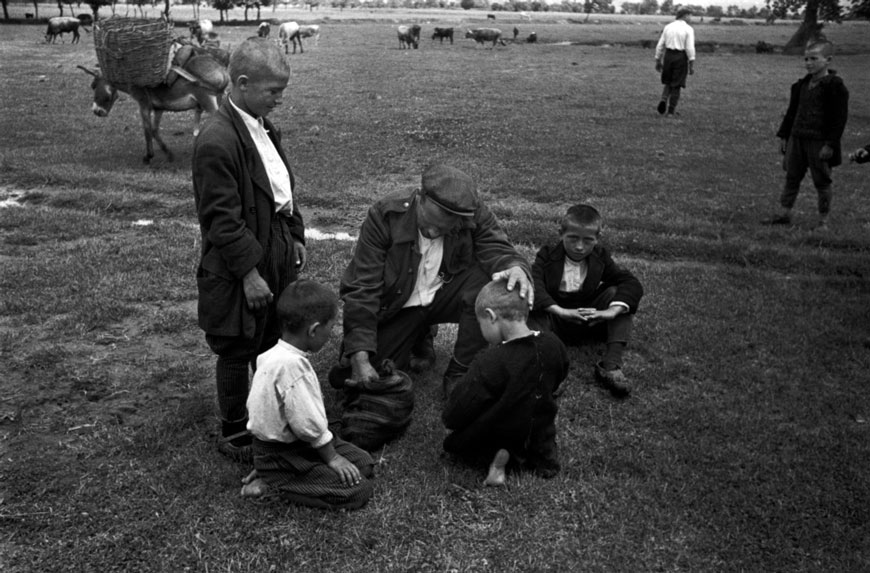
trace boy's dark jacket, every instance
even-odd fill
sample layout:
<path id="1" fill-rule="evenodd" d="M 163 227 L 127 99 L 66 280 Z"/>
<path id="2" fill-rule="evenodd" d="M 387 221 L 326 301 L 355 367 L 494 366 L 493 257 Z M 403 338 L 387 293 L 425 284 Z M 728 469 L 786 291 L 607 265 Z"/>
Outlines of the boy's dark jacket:
<path id="1" fill-rule="evenodd" d="M 193 160 L 193 180 L 196 204 L 202 235 L 201 261 L 197 273 L 199 296 L 199 326 L 208 334 L 226 336 L 254 336 L 255 318 L 252 311 L 248 309 L 242 285 L 242 278 L 252 269 L 262 264 L 265 248 L 271 237 L 271 222 L 274 215 L 274 198 L 269 179 L 255 144 L 242 119 L 225 98 L 219 110 L 205 126 L 195 141 Z M 296 199 L 294 178 L 280 142 L 280 133 L 268 120 L 264 120 L 264 126 L 288 170 L 294 193 L 293 212 L 288 224 L 294 240 L 304 244 L 304 225 Z"/>
<path id="2" fill-rule="evenodd" d="M 833 70 L 829 70 L 828 75 L 822 78 L 815 89 L 821 90 L 822 116 L 820 124 L 821 131 L 820 138 L 833 148 L 833 155 L 828 162 L 829 166 L 834 167 L 842 164 L 841 139 L 847 121 L 848 111 L 848 100 L 849 94 L 842 79 Z M 801 91 L 804 85 L 809 83 L 812 76 L 808 74 L 791 86 L 789 105 L 776 136 L 787 141 L 794 126 L 794 122 L 797 115 Z"/>
<path id="3" fill-rule="evenodd" d="M 563 244 L 560 242 L 554 245 L 544 246 L 539 250 L 532 268 L 535 298 L 535 310 L 543 310 L 552 305 L 556 305 L 566 308 L 580 308 L 593 299 L 600 285 L 617 287 L 617 292 L 612 302 L 621 302 L 629 305 L 629 313 L 635 313 L 643 294 L 643 288 L 639 280 L 629 271 L 616 264 L 607 249 L 601 245 L 596 245 L 587 259 L 587 275 L 580 292 L 567 295 L 558 292 L 563 273 L 566 254 Z"/>

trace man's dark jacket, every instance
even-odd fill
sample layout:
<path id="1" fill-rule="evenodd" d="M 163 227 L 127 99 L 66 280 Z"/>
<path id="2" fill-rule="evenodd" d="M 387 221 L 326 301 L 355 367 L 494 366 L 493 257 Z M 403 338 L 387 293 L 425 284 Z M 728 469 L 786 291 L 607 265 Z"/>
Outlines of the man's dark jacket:
<path id="1" fill-rule="evenodd" d="M 359 351 L 376 352 L 378 324 L 394 316 L 408 300 L 415 286 L 421 257 L 419 250 L 416 202 L 420 199 L 416 192 L 410 195 L 398 194 L 389 196 L 377 201 L 370 209 L 362 225 L 354 254 L 341 279 L 340 293 L 344 303 L 344 355 L 348 356 Z M 513 247 L 491 211 L 481 203 L 473 217 L 464 219 L 462 228 L 444 237 L 443 256 L 440 272 L 446 282 L 478 264 L 487 275 L 518 265 L 531 277 L 529 264 Z"/>

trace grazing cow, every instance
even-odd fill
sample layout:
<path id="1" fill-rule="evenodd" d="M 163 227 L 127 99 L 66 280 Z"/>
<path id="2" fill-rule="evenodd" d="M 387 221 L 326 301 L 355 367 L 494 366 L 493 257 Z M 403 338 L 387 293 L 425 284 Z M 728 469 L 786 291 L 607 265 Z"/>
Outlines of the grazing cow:
<path id="1" fill-rule="evenodd" d="M 191 39 L 196 39 L 200 45 L 204 44 L 207 39 L 214 33 L 214 26 L 211 20 L 205 19 L 200 20 L 195 20 L 188 23 Z"/>
<path id="2" fill-rule="evenodd" d="M 756 53 L 774 53 L 774 45 L 764 41 L 759 41 L 755 46 Z"/>
<path id="3" fill-rule="evenodd" d="M 453 44 L 454 34 L 454 27 L 435 27 L 433 32 L 432 39 L 433 40 L 437 38 L 439 39 L 439 43 L 443 43 L 443 39 L 449 39 L 451 44 Z"/>
<path id="4" fill-rule="evenodd" d="M 409 49 L 413 46 L 414 50 L 419 47 L 419 40 L 421 31 L 421 27 L 416 24 L 409 26 L 402 25 L 397 27 L 397 33 L 400 49 L 408 48 Z"/>
<path id="5" fill-rule="evenodd" d="M 257 31 L 257 35 L 262 38 L 270 36 L 271 24 L 268 22 L 263 22 L 259 24 Z"/>
<path id="6" fill-rule="evenodd" d="M 466 31 L 465 37 L 473 39 L 477 44 L 482 45 L 486 42 L 492 41 L 492 47 L 494 47 L 497 43 L 503 46 L 507 45 L 501 37 L 501 30 L 494 28 L 479 28 Z"/>
<path id="7" fill-rule="evenodd" d="M 527 43 L 536 43 L 537 41 L 537 36 L 536 32 L 532 32 L 527 38 Z"/>
<path id="8" fill-rule="evenodd" d="M 493 14 L 487 14 L 487 19 L 494 20 L 496 19 L 496 16 Z"/>
<path id="9" fill-rule="evenodd" d="M 285 22 L 280 25 L 278 33 L 280 44 L 284 45 L 285 54 L 289 54 L 289 44 L 292 43 L 293 47 L 293 53 L 296 54 L 296 45 L 299 44 L 300 53 L 304 53 L 304 51 L 300 35 L 300 27 L 298 23 L 294 21 Z"/>
<path id="10" fill-rule="evenodd" d="M 92 109 L 95 115 L 102 117 L 107 116 L 116 100 L 120 91 L 127 93 L 138 103 L 146 144 L 146 154 L 142 161 L 148 164 L 154 155 L 152 139 L 156 141 L 171 162 L 174 157 L 159 135 L 159 124 L 164 111 L 176 112 L 180 111 L 195 110 L 194 137 L 198 134 L 202 111 L 214 112 L 218 109 L 225 90 L 229 83 L 229 77 L 226 68 L 205 52 L 198 52 L 185 62 L 177 79 L 170 84 L 164 83 L 156 87 L 146 88 L 130 85 L 113 85 L 97 71 L 90 70 L 82 66 L 77 66 L 94 78 L 91 84 L 94 94 Z"/>
<path id="11" fill-rule="evenodd" d="M 320 25 L 304 25 L 299 27 L 299 36 L 300 40 L 303 38 L 314 38 L 315 47 L 319 44 L 320 29 Z"/>
<path id="12" fill-rule="evenodd" d="M 45 38 L 47 43 L 55 43 L 56 38 L 60 35 L 63 42 L 63 33 L 71 32 L 73 36 L 71 43 L 76 43 L 80 41 L 79 27 L 81 23 L 79 19 L 74 17 L 53 17 L 49 19 Z"/>
<path id="13" fill-rule="evenodd" d="M 83 27 L 88 26 L 93 26 L 93 16 L 90 14 L 80 14 L 76 16 L 76 17 L 80 22 Z"/>

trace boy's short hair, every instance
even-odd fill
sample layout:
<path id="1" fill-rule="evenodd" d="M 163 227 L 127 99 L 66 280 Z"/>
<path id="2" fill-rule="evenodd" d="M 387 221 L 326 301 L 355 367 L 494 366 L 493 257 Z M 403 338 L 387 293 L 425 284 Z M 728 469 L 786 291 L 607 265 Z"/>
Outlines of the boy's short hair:
<path id="1" fill-rule="evenodd" d="M 325 324 L 337 316 L 338 310 L 338 296 L 328 288 L 312 280 L 300 279 L 290 284 L 280 295 L 277 305 L 277 315 L 284 329 L 294 333 L 302 331 L 315 323 Z"/>
<path id="2" fill-rule="evenodd" d="M 572 223 L 576 225 L 583 226 L 601 225 L 602 218 L 599 212 L 592 206 L 584 204 L 578 204 L 570 207 L 563 216 L 560 222 L 560 231 L 565 232 L 568 226 Z"/>
<path id="3" fill-rule="evenodd" d="M 281 75 L 290 75 L 290 67 L 279 46 L 273 41 L 266 38 L 253 37 L 245 40 L 231 53 L 228 69 L 231 82 L 235 83 L 239 76 L 245 75 L 252 79 L 259 78 L 266 74 Z"/>
<path id="4" fill-rule="evenodd" d="M 492 310 L 498 317 L 512 321 L 526 321 L 529 314 L 528 302 L 519 295 L 519 286 L 510 291 L 507 290 L 507 279 L 488 282 L 478 294 L 475 304 L 475 312 L 477 316 L 486 316 L 486 309 Z"/>
<path id="5" fill-rule="evenodd" d="M 814 51 L 819 51 L 826 57 L 831 57 L 834 53 L 834 47 L 833 43 L 827 40 L 819 39 L 811 40 L 806 44 L 805 52 Z"/>
<path id="6" fill-rule="evenodd" d="M 681 8 L 679 9 L 678 9 L 675 15 L 675 19 L 681 19 L 685 17 L 686 16 L 691 16 L 693 13 L 691 9 L 687 8 Z"/>

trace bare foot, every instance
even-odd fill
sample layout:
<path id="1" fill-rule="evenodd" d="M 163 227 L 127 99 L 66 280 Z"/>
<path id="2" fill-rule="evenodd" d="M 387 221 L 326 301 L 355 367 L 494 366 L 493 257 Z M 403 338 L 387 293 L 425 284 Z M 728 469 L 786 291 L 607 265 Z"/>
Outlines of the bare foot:
<path id="1" fill-rule="evenodd" d="M 484 484 L 486 486 L 491 486 L 500 487 L 505 485 L 506 479 L 506 473 L 505 468 L 510 458 L 507 450 L 503 449 L 499 449 L 490 465 L 488 474 Z"/>
<path id="2" fill-rule="evenodd" d="M 241 497 L 260 497 L 268 491 L 269 487 L 262 479 L 257 478 L 242 485 L 241 492 Z"/>

